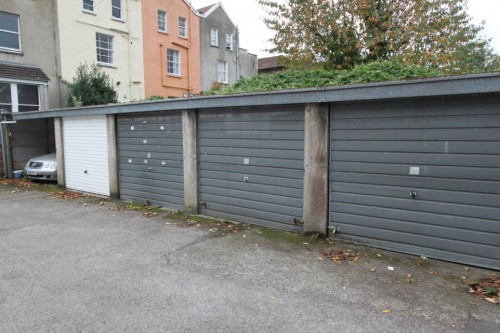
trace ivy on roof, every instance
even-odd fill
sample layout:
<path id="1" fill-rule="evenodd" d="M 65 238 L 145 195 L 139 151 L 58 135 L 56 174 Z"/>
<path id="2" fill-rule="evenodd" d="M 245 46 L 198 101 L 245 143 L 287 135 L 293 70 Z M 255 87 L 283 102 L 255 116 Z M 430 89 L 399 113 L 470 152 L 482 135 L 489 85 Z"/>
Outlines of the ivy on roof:
<path id="1" fill-rule="evenodd" d="M 208 95 L 234 94 L 264 91 L 270 91 L 305 88 L 345 85 L 389 81 L 403 80 L 434 77 L 447 75 L 441 72 L 414 65 L 407 65 L 392 61 L 386 61 L 382 62 L 373 62 L 356 66 L 351 70 L 326 70 L 322 69 L 302 70 L 290 70 L 272 74 L 259 75 L 239 80 L 234 85 L 223 88 L 219 86 L 203 94 Z"/>

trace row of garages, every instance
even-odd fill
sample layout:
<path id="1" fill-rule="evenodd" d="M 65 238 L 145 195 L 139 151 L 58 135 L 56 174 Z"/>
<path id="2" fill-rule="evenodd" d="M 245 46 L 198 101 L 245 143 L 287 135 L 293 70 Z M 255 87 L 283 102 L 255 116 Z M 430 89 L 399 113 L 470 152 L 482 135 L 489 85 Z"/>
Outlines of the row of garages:
<path id="1" fill-rule="evenodd" d="M 335 92 L 325 97 L 316 112 L 327 112 L 326 117 L 312 118 L 306 113 L 311 103 L 296 103 L 305 99 L 300 91 L 281 104 L 257 102 L 227 98 L 199 100 L 213 106 L 204 108 L 197 105 L 185 110 L 165 102 L 156 103 L 156 109 L 138 104 L 126 111 L 109 109 L 92 115 L 74 114 L 64 111 L 47 115 L 58 118 L 62 131 L 59 147 L 63 152 L 65 184 L 68 188 L 107 196 L 117 194 L 122 199 L 177 209 L 185 209 L 187 193 L 195 182 L 197 211 L 202 214 L 298 232 L 308 230 L 309 216 L 315 216 L 318 231 L 335 230 L 335 235 L 379 247 L 436 258 L 500 269 L 500 89 L 483 93 L 455 93 L 458 80 L 442 81 L 423 82 L 435 96 L 404 98 L 375 98 L 334 100 Z M 194 160 L 197 166 L 194 177 L 185 173 L 186 160 Z M 318 127 L 318 119 L 325 119 L 326 136 L 310 129 Z M 187 114 L 195 115 L 194 127 L 186 128 Z M 327 138 L 324 152 L 320 141 Z M 391 90 L 391 94 L 398 93 L 397 86 Z M 400 83 L 408 91 L 409 83 Z M 196 149 L 187 148 L 193 142 Z"/>

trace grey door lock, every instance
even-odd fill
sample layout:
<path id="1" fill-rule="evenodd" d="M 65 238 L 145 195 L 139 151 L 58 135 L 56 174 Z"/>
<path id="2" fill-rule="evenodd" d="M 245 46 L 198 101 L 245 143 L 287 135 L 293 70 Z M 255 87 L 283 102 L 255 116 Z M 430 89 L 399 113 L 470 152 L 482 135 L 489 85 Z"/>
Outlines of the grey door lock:
<path id="1" fill-rule="evenodd" d="M 411 198 L 414 199 L 417 197 L 417 192 L 413 190 L 411 190 L 410 193 Z"/>

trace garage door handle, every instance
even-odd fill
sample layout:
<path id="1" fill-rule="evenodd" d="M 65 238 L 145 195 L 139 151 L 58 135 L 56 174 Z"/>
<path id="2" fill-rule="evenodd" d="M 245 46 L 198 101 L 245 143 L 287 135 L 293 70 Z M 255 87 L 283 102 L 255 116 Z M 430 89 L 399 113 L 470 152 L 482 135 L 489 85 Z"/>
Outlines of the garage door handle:
<path id="1" fill-rule="evenodd" d="M 417 197 L 417 192 L 413 190 L 411 190 L 410 192 L 410 196 L 413 200 L 414 199 Z"/>

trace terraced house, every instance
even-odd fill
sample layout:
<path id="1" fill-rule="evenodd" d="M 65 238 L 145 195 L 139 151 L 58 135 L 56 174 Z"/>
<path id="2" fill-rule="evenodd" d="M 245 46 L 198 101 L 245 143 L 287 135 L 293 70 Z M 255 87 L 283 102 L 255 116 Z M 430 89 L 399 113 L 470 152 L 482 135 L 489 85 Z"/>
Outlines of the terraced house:
<path id="1" fill-rule="evenodd" d="M 202 89 L 209 89 L 214 81 L 223 84 L 232 83 L 238 78 L 255 74 L 256 56 L 238 48 L 238 30 L 231 24 L 231 38 L 221 37 L 227 43 L 221 45 L 222 55 L 214 57 L 209 51 L 211 47 L 203 47 L 202 42 L 210 43 L 210 34 L 199 24 L 210 19 L 211 26 L 227 27 L 227 17 L 219 3 L 210 7 L 210 13 L 195 10 L 187 0 L 25 0 L 5 0 L 0 2 L 0 106 L 7 119 L 9 113 L 65 107 L 68 87 L 73 80 L 78 65 L 97 63 L 112 79 L 119 102 L 139 101 L 152 96 L 167 98 L 185 97 L 201 93 Z M 11 176 L 13 169 L 21 169 L 29 158 L 37 154 L 47 153 L 54 150 L 52 124 L 47 122 L 24 122 L 20 124 L 3 122 L 0 142 L 2 146 L 0 172 Z M 42 133 L 47 140 L 38 140 L 36 146 L 28 144 L 30 136 L 39 138 Z M 220 18 L 223 22 L 213 23 Z"/>

